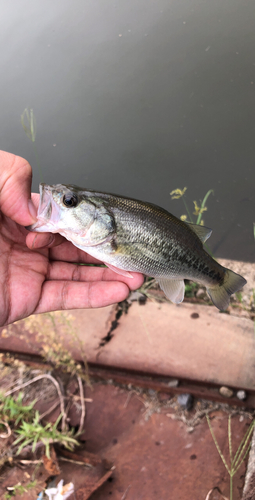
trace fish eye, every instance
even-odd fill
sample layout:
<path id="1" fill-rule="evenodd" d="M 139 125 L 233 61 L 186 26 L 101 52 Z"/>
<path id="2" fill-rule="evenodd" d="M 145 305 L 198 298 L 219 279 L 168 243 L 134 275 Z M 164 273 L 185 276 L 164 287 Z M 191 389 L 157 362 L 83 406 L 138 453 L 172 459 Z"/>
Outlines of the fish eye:
<path id="1" fill-rule="evenodd" d="M 72 194 L 67 194 L 63 196 L 63 203 L 66 207 L 70 208 L 71 207 L 76 207 L 78 203 L 78 199 L 76 195 Z"/>

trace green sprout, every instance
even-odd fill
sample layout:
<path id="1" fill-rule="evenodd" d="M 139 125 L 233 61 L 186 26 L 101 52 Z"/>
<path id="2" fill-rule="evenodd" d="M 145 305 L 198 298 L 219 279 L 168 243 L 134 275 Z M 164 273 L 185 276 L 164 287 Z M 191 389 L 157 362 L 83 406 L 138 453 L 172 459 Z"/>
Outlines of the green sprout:
<path id="1" fill-rule="evenodd" d="M 24 486 L 20 483 L 18 483 L 11 488 L 7 488 L 12 491 L 9 493 L 5 493 L 4 498 L 5 500 L 9 500 L 13 498 L 17 495 L 21 495 L 28 492 L 28 490 L 33 488 L 36 486 L 37 482 L 37 480 L 34 480 Z"/>
<path id="2" fill-rule="evenodd" d="M 33 407 L 36 401 L 35 399 L 30 405 L 23 406 L 22 402 L 23 398 L 22 392 L 19 393 L 16 400 L 11 396 L 4 396 L 4 394 L 0 392 L 0 415 L 3 421 L 8 421 L 14 422 L 14 425 L 18 425 L 21 420 L 26 420 L 30 418 L 34 414 Z"/>
<path id="3" fill-rule="evenodd" d="M 32 452 L 36 451 L 36 446 L 38 442 L 42 442 L 45 446 L 45 453 L 48 459 L 50 457 L 50 444 L 58 442 L 57 443 L 61 444 L 70 450 L 73 450 L 74 446 L 78 446 L 79 444 L 77 440 L 73 438 L 74 430 L 64 433 L 58 430 L 57 427 L 62 417 L 61 413 L 58 418 L 54 424 L 48 422 L 44 427 L 40 423 L 40 415 L 37 410 L 32 423 L 27 422 L 23 421 L 20 426 L 19 430 L 15 431 L 20 435 L 14 442 L 14 446 L 21 442 L 16 454 L 19 455 L 24 447 L 32 444 Z"/>

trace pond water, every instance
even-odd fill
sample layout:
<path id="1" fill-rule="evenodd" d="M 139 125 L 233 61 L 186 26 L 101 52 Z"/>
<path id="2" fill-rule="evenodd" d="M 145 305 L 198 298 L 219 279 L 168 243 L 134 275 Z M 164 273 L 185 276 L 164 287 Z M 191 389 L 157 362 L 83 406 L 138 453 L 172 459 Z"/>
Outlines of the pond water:
<path id="1" fill-rule="evenodd" d="M 111 0 L 13 0 L 1 3 L 0 36 L 0 80 L 1 102 L 0 147 L 29 159 L 34 171 L 33 189 L 37 192 L 40 179 L 33 144 L 25 135 L 20 122 L 20 115 L 26 107 L 33 108 L 37 123 L 36 147 L 42 168 L 43 181 L 49 183 L 72 183 L 93 189 L 116 193 L 156 203 L 178 216 L 186 213 L 181 200 L 171 200 L 170 193 L 173 189 L 187 187 L 186 200 L 193 212 L 193 200 L 199 202 L 210 188 L 214 190 L 207 203 L 208 210 L 203 214 L 205 223 L 214 230 L 208 243 L 215 256 L 247 261 L 255 261 L 255 241 L 253 235 L 255 192 L 255 0 Z"/>

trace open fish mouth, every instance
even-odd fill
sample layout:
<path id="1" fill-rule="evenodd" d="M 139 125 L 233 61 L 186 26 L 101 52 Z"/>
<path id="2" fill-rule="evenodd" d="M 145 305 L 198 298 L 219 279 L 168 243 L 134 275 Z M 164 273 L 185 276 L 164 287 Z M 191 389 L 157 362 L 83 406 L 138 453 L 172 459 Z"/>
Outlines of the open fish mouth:
<path id="1" fill-rule="evenodd" d="M 39 205 L 37 213 L 37 221 L 33 224 L 25 228 L 30 231 L 41 232 L 55 232 L 54 227 L 59 220 L 60 215 L 59 212 L 59 208 L 54 201 L 52 196 L 52 192 L 49 186 L 43 183 L 39 184 L 40 200 Z"/>

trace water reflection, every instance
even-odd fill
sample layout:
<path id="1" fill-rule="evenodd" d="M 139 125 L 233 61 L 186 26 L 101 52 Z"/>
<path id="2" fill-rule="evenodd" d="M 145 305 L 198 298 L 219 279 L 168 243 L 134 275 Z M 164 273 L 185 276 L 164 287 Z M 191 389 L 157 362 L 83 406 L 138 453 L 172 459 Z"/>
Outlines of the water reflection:
<path id="1" fill-rule="evenodd" d="M 253 261 L 255 244 L 253 236 L 255 171 L 254 166 L 254 112 L 255 64 L 254 52 L 255 36 L 254 26 L 255 2 L 246 0 L 241 3 L 231 0 L 188 0 L 181 2 L 165 0 L 132 0 L 128 2 L 112 0 L 39 1 L 21 0 L 2 4 L 0 25 L 1 42 L 1 147 L 27 158 L 34 168 L 36 164 L 33 148 L 22 130 L 19 117 L 25 107 L 34 107 L 38 128 L 36 142 L 45 182 L 70 182 L 154 202 L 180 216 L 183 212 L 182 206 L 171 201 L 169 192 L 187 185 L 190 201 L 202 199 L 209 189 L 214 189 L 215 196 L 209 198 L 206 224 L 214 229 L 210 241 L 212 250 L 216 256 Z M 35 168 L 33 189 L 38 190 L 39 174 Z"/>

